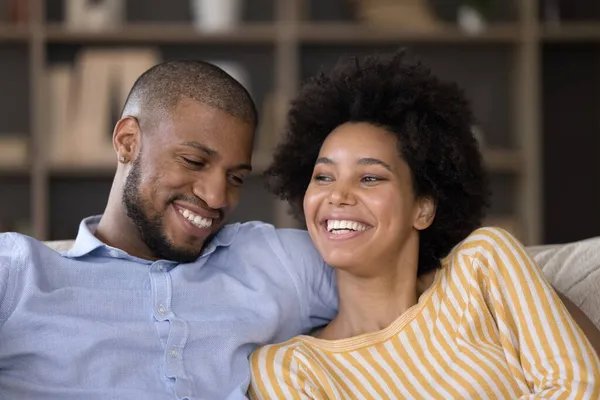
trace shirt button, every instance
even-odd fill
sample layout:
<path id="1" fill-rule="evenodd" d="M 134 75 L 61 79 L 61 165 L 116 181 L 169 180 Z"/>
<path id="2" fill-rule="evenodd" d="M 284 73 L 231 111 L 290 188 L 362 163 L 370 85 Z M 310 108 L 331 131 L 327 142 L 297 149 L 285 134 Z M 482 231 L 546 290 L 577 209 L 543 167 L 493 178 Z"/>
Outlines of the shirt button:
<path id="1" fill-rule="evenodd" d="M 158 269 L 159 272 L 163 272 L 165 271 L 165 267 L 161 265 L 159 265 L 157 269 Z"/>
<path id="2" fill-rule="evenodd" d="M 176 348 L 174 348 L 174 347 L 170 349 L 168 353 L 170 357 L 175 358 L 178 356 L 178 352 Z"/>
<path id="3" fill-rule="evenodd" d="M 110 256 L 114 257 L 118 257 L 119 255 L 119 253 L 115 250 L 110 250 L 109 252 Z"/>
<path id="4" fill-rule="evenodd" d="M 167 313 L 167 309 L 162 305 L 160 305 L 158 309 L 158 313 L 161 315 L 165 315 Z"/>

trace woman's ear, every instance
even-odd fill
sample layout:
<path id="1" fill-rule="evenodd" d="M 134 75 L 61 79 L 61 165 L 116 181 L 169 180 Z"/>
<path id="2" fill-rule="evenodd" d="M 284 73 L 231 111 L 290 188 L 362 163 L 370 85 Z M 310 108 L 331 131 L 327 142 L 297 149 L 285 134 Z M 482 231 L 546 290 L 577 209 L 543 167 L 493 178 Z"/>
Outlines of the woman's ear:
<path id="1" fill-rule="evenodd" d="M 433 222 L 435 217 L 436 211 L 436 203 L 434 199 L 429 196 L 418 198 L 417 203 L 417 215 L 415 221 L 413 225 L 415 229 L 419 230 L 423 230 L 429 227 Z"/>

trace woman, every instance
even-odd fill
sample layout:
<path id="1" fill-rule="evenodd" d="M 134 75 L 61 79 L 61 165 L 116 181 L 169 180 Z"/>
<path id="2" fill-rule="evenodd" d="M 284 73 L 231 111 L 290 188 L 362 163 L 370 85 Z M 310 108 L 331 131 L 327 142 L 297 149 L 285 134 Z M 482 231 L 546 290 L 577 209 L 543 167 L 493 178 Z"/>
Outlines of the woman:
<path id="1" fill-rule="evenodd" d="M 441 82 L 420 64 L 409 64 L 401 52 L 388 61 L 374 57 L 340 66 L 306 84 L 290 110 L 288 134 L 276 153 L 274 163 L 269 169 L 274 191 L 304 213 L 309 234 L 326 262 L 335 268 L 339 294 L 339 315 L 315 336 L 299 336 L 285 343 L 260 348 L 252 356 L 251 397 L 265 399 L 394 399 L 398 398 L 473 399 L 559 398 L 600 399 L 600 360 L 524 248 L 514 237 L 499 228 L 478 228 L 488 201 L 488 186 L 478 146 L 472 134 L 473 117 L 463 94 L 455 85 Z"/>

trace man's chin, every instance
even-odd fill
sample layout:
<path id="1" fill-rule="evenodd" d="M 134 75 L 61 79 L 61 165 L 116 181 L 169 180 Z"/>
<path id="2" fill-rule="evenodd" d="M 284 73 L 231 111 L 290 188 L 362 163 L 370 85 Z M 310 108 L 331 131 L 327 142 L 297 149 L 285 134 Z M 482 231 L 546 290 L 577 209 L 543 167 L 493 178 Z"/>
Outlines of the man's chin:
<path id="1" fill-rule="evenodd" d="M 201 253 L 201 248 L 187 248 L 189 247 L 181 248 L 177 248 L 171 247 L 167 249 L 163 249 L 161 256 L 161 258 L 169 261 L 173 261 L 179 263 L 190 263 L 196 261 L 200 257 Z"/>

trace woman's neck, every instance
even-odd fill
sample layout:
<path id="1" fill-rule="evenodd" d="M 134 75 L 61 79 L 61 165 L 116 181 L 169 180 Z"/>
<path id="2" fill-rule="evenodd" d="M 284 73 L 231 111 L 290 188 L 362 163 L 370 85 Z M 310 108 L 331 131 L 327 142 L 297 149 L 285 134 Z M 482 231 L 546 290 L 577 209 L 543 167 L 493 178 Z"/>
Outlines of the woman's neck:
<path id="1" fill-rule="evenodd" d="M 387 327 L 418 302 L 419 296 L 430 287 L 435 277 L 435 270 L 417 278 L 417 267 L 416 262 L 414 266 L 380 269 L 390 272 L 383 274 L 379 274 L 375 277 L 361 277 L 340 269 L 336 272 L 339 300 L 339 311 L 336 317 L 318 336 L 323 339 L 330 340 L 343 339 L 381 330 Z"/>

